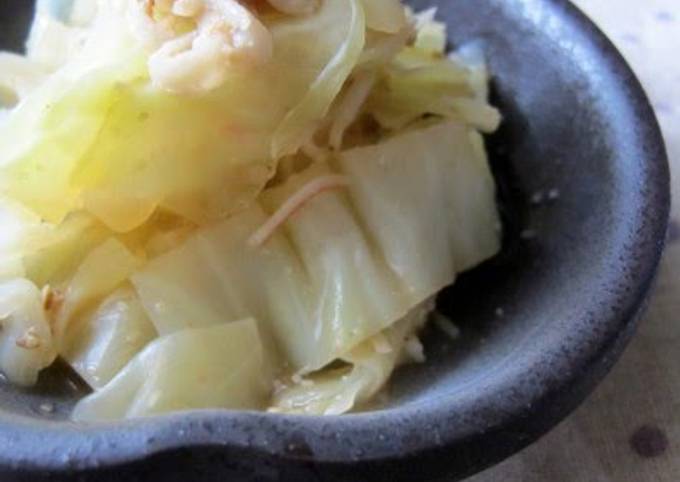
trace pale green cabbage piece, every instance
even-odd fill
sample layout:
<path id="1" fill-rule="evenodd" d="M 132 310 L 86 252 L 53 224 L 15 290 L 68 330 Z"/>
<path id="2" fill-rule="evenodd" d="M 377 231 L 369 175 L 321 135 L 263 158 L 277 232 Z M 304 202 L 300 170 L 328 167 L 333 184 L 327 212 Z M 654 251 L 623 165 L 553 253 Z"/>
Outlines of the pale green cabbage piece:
<path id="1" fill-rule="evenodd" d="M 16 279 L 0 282 L 0 369 L 10 382 L 23 386 L 30 386 L 36 383 L 40 371 L 51 364 L 57 356 L 55 345 L 48 321 L 43 310 L 40 290 L 32 283 L 24 279 Z"/>
<path id="2" fill-rule="evenodd" d="M 401 49 L 382 70 L 380 79 L 368 100 L 366 109 L 378 122 L 381 126 L 389 130 L 397 131 L 428 115 L 457 120 L 467 123 L 484 132 L 492 132 L 497 129 L 501 121 L 500 113 L 488 104 L 488 74 L 483 61 L 478 60 L 471 64 L 463 61 L 456 54 L 446 57 L 444 53 L 446 39 L 443 25 L 433 21 L 427 21 L 419 28 L 414 45 Z"/>
<path id="3" fill-rule="evenodd" d="M 380 32 L 368 31 L 366 37 L 366 46 L 362 54 L 356 67 L 357 70 L 363 70 L 376 71 L 383 68 L 393 60 L 394 56 L 398 54 L 408 43 L 413 32 L 411 26 L 407 26 L 395 34 L 387 34 Z"/>
<path id="4" fill-rule="evenodd" d="M 0 198 L 0 233 L 0 281 L 12 279 L 21 278 L 25 276 L 25 270 L 23 262 L 24 251 L 28 234 L 33 229 L 40 224 L 40 220 L 35 215 L 17 203 L 9 200 Z"/>
<path id="5" fill-rule="evenodd" d="M 335 55 L 318 76 L 301 102 L 287 114 L 275 133 L 273 141 L 272 153 L 275 158 L 293 154 L 307 141 L 312 137 L 318 124 L 327 113 L 331 104 L 354 69 L 364 47 L 365 37 L 365 23 L 364 8 L 358 0 L 347 0 L 348 5 L 338 1 L 327 1 L 321 9 L 329 9 L 328 4 L 348 11 L 350 15 L 348 32 L 340 32 L 345 38 Z M 337 11 L 335 16 L 329 16 L 328 20 L 334 24 L 339 21 Z"/>
<path id="6" fill-rule="evenodd" d="M 69 324 L 62 349 L 60 354 L 71 366 L 92 388 L 99 389 L 107 383 L 140 351 L 157 336 L 156 330 L 148 318 L 134 290 L 129 286 L 121 286 L 99 304 L 84 313 Z"/>
<path id="7" fill-rule="evenodd" d="M 105 386 L 82 400 L 76 406 L 73 413 L 73 420 L 90 422 L 142 417 L 177 411 L 214 408 L 245 409 L 266 408 L 272 388 L 272 377 L 268 376 L 264 360 L 265 356 L 256 324 L 253 320 L 244 320 L 203 328 L 183 330 L 160 338 L 152 342 Z"/>
<path id="8" fill-rule="evenodd" d="M 435 20 L 437 8 L 433 7 L 416 14 L 412 14 L 413 20 L 416 24 L 417 32 L 413 47 L 430 54 L 435 54 L 442 55 L 445 53 L 447 40 L 446 29 L 446 24 Z"/>
<path id="9" fill-rule="evenodd" d="M 318 369 L 405 315 L 413 301 L 400 292 L 398 281 L 382 260 L 380 250 L 370 243 L 357 220 L 349 202 L 344 193 L 328 193 L 320 196 L 309 203 L 286 223 L 282 231 L 291 242 L 309 276 L 314 303 L 311 315 L 314 337 L 306 342 L 314 346 L 315 356 L 307 360 L 303 367 Z M 286 199 L 291 196 L 307 182 L 330 172 L 327 168 L 317 165 L 290 179 L 284 186 L 264 192 L 262 202 L 271 213 Z"/>
<path id="10" fill-rule="evenodd" d="M 143 261 L 132 253 L 117 238 L 110 238 L 89 252 L 77 269 L 59 296 L 63 297 L 63 301 L 55 312 L 53 330 L 60 348 L 67 342 L 66 337 L 69 324 L 86 309 L 106 296 L 124 282 L 142 265 Z"/>
<path id="11" fill-rule="evenodd" d="M 350 193 L 326 193 L 312 200 L 294 216 L 262 247 L 249 247 L 248 239 L 268 218 L 258 205 L 212 228 L 202 229 L 182 246 L 150 262 L 131 277 L 141 300 L 161 335 L 190 327 L 210 326 L 246 316 L 254 316 L 294 370 L 318 370 L 406 315 L 410 308 L 422 302 L 453 281 L 457 272 L 473 267 L 496 253 L 500 246 L 495 205 L 495 187 L 482 151 L 475 147 L 472 130 L 451 122 L 399 135 L 378 145 L 346 151 L 340 155 L 339 170 L 350 178 Z M 334 171 L 319 163 L 263 194 L 260 202 L 270 214 L 306 182 Z"/>
<path id="12" fill-rule="evenodd" d="M 424 324 L 435 303 L 427 301 L 412 309 L 407 315 L 382 332 L 367 340 L 342 357 L 348 366 L 336 369 L 327 369 L 310 375 L 300 380 L 290 380 L 275 392 L 270 410 L 279 413 L 291 413 L 313 415 L 340 415 L 369 402 L 385 385 L 396 367 L 408 356 L 403 352 L 406 343 L 414 339 L 416 333 Z"/>
<path id="13" fill-rule="evenodd" d="M 47 223 L 34 224 L 25 230 L 22 254 L 22 259 L 26 277 L 39 286 L 44 286 L 48 284 L 55 287 L 66 283 L 82 262 L 84 254 L 89 252 L 107 239 L 110 235 L 95 219 L 83 212 L 70 214 L 61 224 L 55 226 Z"/>
<path id="14" fill-rule="evenodd" d="M 274 339 L 288 361 L 295 369 L 319 369 L 368 336 L 379 331 L 406 311 L 408 301 L 395 296 L 393 288 L 396 283 L 389 271 L 376 260 L 345 204 L 329 195 L 330 206 L 324 208 L 316 202 L 300 214 L 311 223 L 317 221 L 330 210 L 332 217 L 323 225 L 318 226 L 313 237 L 302 241 L 278 234 L 262 248 L 253 248 L 247 245 L 248 237 L 268 219 L 262 210 L 255 207 L 213 228 L 203 230 L 182 247 L 152 261 L 132 278 L 142 301 L 160 333 L 168 333 L 188 327 L 208 326 L 245 316 L 257 317 L 264 331 Z M 339 229 L 345 231 L 344 241 L 329 243 L 329 239 Z M 323 173 L 315 169 L 306 174 L 307 179 Z M 298 178 L 287 189 L 295 189 L 304 178 Z M 278 195 L 285 196 L 288 191 L 279 191 Z M 296 253 L 302 253 L 302 264 Z"/>
<path id="15" fill-rule="evenodd" d="M 0 52 L 0 110 L 12 107 L 28 94 L 38 85 L 43 81 L 48 72 L 42 65 L 38 64 L 23 56 L 17 54 L 5 52 Z"/>
<path id="16" fill-rule="evenodd" d="M 469 269 L 497 253 L 500 248 L 500 226 L 495 199 L 495 184 L 483 149 L 476 148 L 479 134 L 462 124 L 455 122 L 446 122 L 400 135 L 375 146 L 361 147 L 342 153 L 339 158 L 341 169 L 350 179 L 351 197 L 363 222 L 371 236 L 378 244 L 388 264 L 419 302 L 452 282 L 456 273 Z"/>
<path id="17" fill-rule="evenodd" d="M 132 278 L 142 301 L 161 334 L 189 327 L 212 325 L 243 316 L 255 316 L 275 341 L 294 369 L 318 369 L 402 316 L 408 309 L 409 300 L 399 296 L 397 281 L 366 241 L 346 201 L 336 194 L 328 194 L 314 201 L 289 223 L 290 232 L 285 237 L 283 229 L 262 248 L 252 248 L 246 243 L 251 234 L 267 220 L 266 214 L 256 206 L 214 228 L 202 230 L 182 247 L 152 261 Z M 281 188 L 267 193 L 267 204 L 273 208 L 306 181 L 328 172 L 325 168 L 315 167 L 298 176 Z"/>
<path id="18" fill-rule="evenodd" d="M 158 332 L 163 335 L 189 328 L 198 328 L 221 324 L 246 315 L 247 311 L 242 306 L 242 301 L 232 292 L 237 287 L 220 283 L 217 270 L 223 269 L 223 263 L 212 266 L 206 258 L 206 253 L 200 243 L 200 238 L 192 237 L 183 245 L 151 261 L 140 270 L 132 275 L 131 279 L 148 313 Z M 239 219 L 245 215 L 240 213 Z"/>
<path id="19" fill-rule="evenodd" d="M 398 32 L 404 28 L 407 24 L 406 11 L 400 0 L 362 0 L 362 4 L 365 12 L 367 28 L 381 32 L 393 34 Z"/>
<path id="20" fill-rule="evenodd" d="M 25 204 L 49 222 L 58 223 L 70 212 L 84 206 L 115 231 L 127 231 L 144 222 L 161 203 L 197 222 L 207 222 L 247 205 L 273 174 L 278 154 L 296 149 L 309 135 L 314 123 L 322 117 L 352 69 L 363 46 L 363 9 L 353 0 L 349 9 L 343 1 L 327 1 L 315 14 L 299 18 L 277 17 L 268 26 L 276 43 L 273 60 L 255 71 L 235 68 L 221 89 L 195 97 L 179 97 L 150 87 L 144 53 L 138 49 L 118 10 L 100 15 L 94 25 L 92 38 L 81 55 L 65 65 L 7 118 L 0 132 L 0 143 L 10 147 L 0 152 L 0 189 Z M 95 60 L 91 51 L 99 48 Z"/>
<path id="21" fill-rule="evenodd" d="M 330 117 L 332 121 L 329 130 L 329 144 L 332 150 L 341 150 L 345 134 L 347 130 L 357 119 L 360 115 L 367 99 L 371 92 L 375 84 L 376 77 L 374 72 L 368 71 L 364 71 L 356 74 L 344 93 L 339 97 L 331 113 Z"/>
<path id="22" fill-rule="evenodd" d="M 31 60 L 53 71 L 65 64 L 72 57 L 79 47 L 78 43 L 83 33 L 82 31 L 55 18 L 49 10 L 44 8 L 44 2 L 36 2 L 36 10 L 31 29 L 26 44 L 26 56 Z M 86 0 L 90 4 L 97 4 L 92 0 Z"/>
<path id="23" fill-rule="evenodd" d="M 490 76 L 486 62 L 483 47 L 479 41 L 472 41 L 463 45 L 451 53 L 447 56 L 456 63 L 465 65 L 470 70 L 470 85 L 474 91 L 476 99 L 488 99 L 490 91 L 489 81 Z"/>

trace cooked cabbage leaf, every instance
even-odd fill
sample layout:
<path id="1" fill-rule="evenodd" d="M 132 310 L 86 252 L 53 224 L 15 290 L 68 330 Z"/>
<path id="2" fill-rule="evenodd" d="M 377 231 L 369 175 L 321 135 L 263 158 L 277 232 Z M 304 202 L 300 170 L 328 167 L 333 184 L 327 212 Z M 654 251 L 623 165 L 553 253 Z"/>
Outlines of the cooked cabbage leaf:
<path id="1" fill-rule="evenodd" d="M 57 226 L 46 223 L 36 224 L 26 230 L 23 249 L 23 261 L 26 277 L 39 286 L 51 285 L 58 286 L 68 281 L 83 260 L 83 254 L 89 252 L 108 238 L 110 234 L 95 219 L 83 212 L 78 212 L 72 214 Z"/>
<path id="2" fill-rule="evenodd" d="M 10 382 L 23 386 L 29 386 L 36 383 L 40 370 L 50 365 L 56 357 L 56 351 L 50 327 L 44 312 L 41 293 L 35 285 L 24 279 L 16 279 L 0 282 L 0 369 Z"/>
<path id="3" fill-rule="evenodd" d="M 307 344 L 314 346 L 313 356 L 308 356 L 305 365 L 311 369 L 318 369 L 391 324 L 406 314 L 411 302 L 400 290 L 398 281 L 382 260 L 381 253 L 371 245 L 357 220 L 348 200 L 342 193 L 328 193 L 315 198 L 285 224 L 282 230 L 290 240 L 310 279 L 313 301 L 311 316 L 313 331 L 307 337 Z M 290 179 L 285 185 L 265 192 L 263 196 L 263 204 L 271 212 L 310 180 L 329 173 L 328 169 L 317 165 Z"/>
<path id="4" fill-rule="evenodd" d="M 184 245 L 157 258 L 132 276 L 132 280 L 148 313 L 160 333 L 165 334 L 190 327 L 201 327 L 215 325 L 248 316 L 256 317 L 261 324 L 261 330 L 270 351 L 277 352 L 270 341 L 274 337 L 287 359 L 295 366 L 303 366 L 319 351 L 312 339 L 314 325 L 310 317 L 312 304 L 310 283 L 288 240 L 280 235 L 273 236 L 265 249 L 254 249 L 247 244 L 248 237 L 268 219 L 262 208 L 256 206 L 210 228 L 204 229 L 187 241 Z"/>
<path id="5" fill-rule="evenodd" d="M 436 54 L 441 55 L 445 54 L 447 38 L 445 24 L 434 19 L 436 12 L 436 8 L 431 8 L 417 15 L 416 14 L 417 34 L 414 43 L 414 47 L 429 54 Z"/>
<path id="6" fill-rule="evenodd" d="M 121 284 L 137 269 L 141 266 L 142 260 L 133 255 L 121 242 L 114 238 L 109 238 L 90 252 L 79 266 L 64 290 L 57 296 L 62 299 L 54 310 L 54 332 L 61 348 L 66 341 L 65 337 L 70 323 L 89 306 L 105 297 Z"/>
<path id="7" fill-rule="evenodd" d="M 181 247 L 154 260 L 131 278 L 159 333 L 169 333 L 182 328 L 213 325 L 244 316 L 257 317 L 265 334 L 270 334 L 294 369 L 318 369 L 404 315 L 408 309 L 409 300 L 399 295 L 398 282 L 366 241 L 346 200 L 336 194 L 328 194 L 315 200 L 288 223 L 290 231 L 277 233 L 265 246 L 258 248 L 248 245 L 249 238 L 268 218 L 259 207 L 252 208 L 215 227 L 202 230 Z M 329 169 L 317 166 L 293 178 L 280 188 L 268 191 L 265 202 L 271 210 L 308 180 L 327 173 Z"/>
<path id="8" fill-rule="evenodd" d="M 348 26 L 348 31 L 338 33 L 346 39 L 339 47 L 337 52 L 316 79 L 305 96 L 299 104 L 286 115 L 274 136 L 272 151 L 275 158 L 293 154 L 312 137 L 318 124 L 327 113 L 331 104 L 354 69 L 364 47 L 365 37 L 365 24 L 364 7 L 356 0 L 347 0 L 348 5 L 338 1 L 325 1 L 322 10 L 328 10 L 332 5 L 336 11 L 334 16 L 328 16 L 326 20 L 332 22 L 329 26 L 337 24 L 340 10 L 347 10 L 350 16 Z M 314 26 L 319 29 L 319 24 Z"/>
<path id="9" fill-rule="evenodd" d="M 26 56 L 31 60 L 53 71 L 65 64 L 78 50 L 79 42 L 84 36 L 84 32 L 80 29 L 67 24 L 60 20 L 62 12 L 53 12 L 49 7 L 56 2 L 51 0 L 47 2 L 40 0 L 36 2 L 35 14 L 26 45 Z M 85 3 L 92 5 L 97 3 L 96 1 L 88 0 L 84 2 L 78 1 L 81 5 Z"/>
<path id="10" fill-rule="evenodd" d="M 89 422 L 141 417 L 191 409 L 223 408 L 236 409 L 261 409 L 266 407 L 272 388 L 272 379 L 266 369 L 263 349 L 256 324 L 252 319 L 197 329 L 189 329 L 165 336 L 151 343 L 105 386 L 79 402 L 73 412 L 73 420 Z"/>
<path id="11" fill-rule="evenodd" d="M 0 281 L 25 277 L 25 271 L 23 263 L 24 250 L 29 233 L 40 224 L 40 220 L 33 214 L 22 206 L 15 202 L 5 199 L 0 198 L 0 225 L 2 228 L 0 231 Z"/>
<path id="12" fill-rule="evenodd" d="M 335 369 L 326 369 L 308 376 L 300 380 L 291 380 L 275 393 L 270 411 L 314 415 L 340 415 L 369 402 L 384 386 L 396 367 L 404 358 L 404 348 L 407 342 L 413 340 L 418 329 L 422 327 L 433 307 L 433 302 L 427 301 L 412 309 L 403 319 L 366 341 L 341 358 L 348 366 Z"/>
<path id="13" fill-rule="evenodd" d="M 365 12 L 366 22 L 366 26 L 370 29 L 381 32 L 393 34 L 398 32 L 407 26 L 407 18 L 405 9 L 400 0 L 362 0 L 362 4 Z"/>
<path id="14" fill-rule="evenodd" d="M 457 272 L 473 267 L 497 252 L 499 245 L 494 184 L 485 158 L 473 142 L 473 132 L 461 124 L 450 122 L 403 134 L 376 145 L 340 153 L 339 170 L 350 178 L 350 195 L 330 192 L 314 198 L 286 222 L 263 247 L 249 246 L 249 238 L 268 218 L 258 205 L 211 228 L 201 229 L 178 248 L 152 261 L 131 278 L 159 333 L 164 334 L 191 327 L 210 326 L 249 315 L 259 320 L 263 333 L 270 335 L 294 370 L 316 370 L 351 351 L 357 345 L 402 318 L 412 306 L 419 304 L 453 281 Z M 328 166 L 317 164 L 288 179 L 283 185 L 265 191 L 260 202 L 270 214 L 308 182 L 332 172 Z"/>
<path id="15" fill-rule="evenodd" d="M 362 147 L 344 152 L 339 157 L 340 168 L 350 179 L 351 196 L 363 224 L 376 242 L 387 263 L 419 303 L 452 282 L 456 273 L 473 267 L 497 253 L 500 248 L 499 220 L 495 200 L 495 185 L 483 149 L 477 149 L 478 134 L 464 125 L 456 122 L 446 122 L 400 135 L 375 146 Z"/>
<path id="16" fill-rule="evenodd" d="M 312 124 L 324 115 L 349 73 L 363 45 L 363 9 L 353 0 L 350 10 L 344 1 L 328 1 L 313 15 L 297 18 L 276 16 L 268 24 L 276 45 L 273 59 L 254 73 L 251 69 L 233 69 L 222 87 L 204 95 L 184 97 L 160 91 L 149 85 L 145 54 L 126 31 L 124 15 L 112 6 L 98 15 L 83 54 L 70 61 L 11 113 L 0 131 L 0 142 L 9 147 L 0 154 L 0 188 L 50 222 L 59 224 L 69 212 L 85 207 L 115 231 L 129 231 L 145 221 L 161 204 L 201 224 L 247 206 L 272 175 L 277 159 L 272 157 L 272 141 L 277 136 L 275 155 L 295 149 L 309 137 Z M 109 26 L 118 18 L 118 30 Z M 91 52 L 100 47 L 95 60 Z"/>
<path id="17" fill-rule="evenodd" d="M 18 107 L 0 110 L 0 218 L 12 221 L 6 237 L 0 237 L 0 366 L 11 380 L 29 386 L 58 353 L 96 390 L 75 408 L 75 420 L 90 421 L 137 417 L 195 408 L 269 409 L 280 412 L 337 415 L 362 406 L 375 396 L 407 354 L 421 362 L 424 352 L 417 336 L 438 290 L 499 251 L 500 233 L 493 181 L 480 132 L 494 131 L 502 118 L 488 102 L 488 74 L 479 48 L 470 45 L 446 56 L 446 27 L 435 19 L 435 8 L 415 15 L 398 0 L 327 0 L 307 3 L 308 13 L 292 16 L 276 2 L 244 5 L 231 12 L 214 2 L 149 3 L 126 0 L 80 0 L 51 19 L 40 1 L 26 56 L 0 55 L 7 72 L 0 73 L 0 102 Z M 19 202 L 33 215 L 29 217 L 13 208 Z"/>
<path id="18" fill-rule="evenodd" d="M 140 351 L 152 340 L 158 336 L 134 290 L 129 286 L 123 286 L 115 291 L 94 308 L 86 311 L 68 326 L 64 344 L 60 354 L 91 387 L 97 389 L 101 388 L 107 383 Z"/>
<path id="19" fill-rule="evenodd" d="M 18 103 L 46 78 L 48 71 L 43 66 L 32 61 L 25 57 L 12 53 L 4 52 L 0 52 L 0 109 L 13 107 Z"/>
<path id="20" fill-rule="evenodd" d="M 483 62 L 478 60 L 470 65 L 456 55 L 444 56 L 445 42 L 446 38 L 438 23 L 433 21 L 427 21 L 419 30 L 415 44 L 401 49 L 383 70 L 380 78 L 367 103 L 367 111 L 374 116 L 380 125 L 389 130 L 398 130 L 417 120 L 429 115 L 458 120 L 469 124 L 484 132 L 494 132 L 502 120 L 499 112 L 488 104 L 488 74 Z"/>

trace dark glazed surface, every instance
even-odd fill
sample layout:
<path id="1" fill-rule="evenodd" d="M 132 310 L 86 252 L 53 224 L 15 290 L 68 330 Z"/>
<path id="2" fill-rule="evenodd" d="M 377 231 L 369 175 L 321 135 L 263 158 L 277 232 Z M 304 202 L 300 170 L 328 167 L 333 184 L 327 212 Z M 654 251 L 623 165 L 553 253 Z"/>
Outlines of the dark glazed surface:
<path id="1" fill-rule="evenodd" d="M 650 287 L 663 245 L 669 206 L 668 167 L 656 120 L 638 83 L 609 42 L 573 7 L 561 0 L 426 0 L 410 2 L 418 8 L 438 4 L 440 14 L 449 24 L 453 45 L 474 39 L 483 42 L 494 78 L 494 98 L 506 117 L 501 131 L 488 142 L 499 184 L 507 235 L 503 253 L 440 295 L 440 308 L 463 327 L 463 340 L 454 344 L 433 327 L 425 335 L 429 363 L 401 370 L 392 382 L 390 404 L 382 410 L 337 418 L 297 418 L 255 413 L 209 412 L 83 428 L 63 421 L 80 388 L 65 382 L 64 370 L 51 370 L 38 389 L 23 393 L 5 385 L 0 386 L 0 477 L 1 481 L 64 480 L 111 481 L 338 480 L 429 480 L 449 476 L 450 481 L 478 471 L 529 444 L 574 409 L 613 364 L 635 329 L 635 322 Z M 29 0 L 6 0 L 0 7 L 0 42 L 16 41 L 17 14 L 28 9 Z M 532 193 L 553 190 L 560 198 L 538 206 L 529 203 Z M 45 415 L 38 407 L 48 399 L 55 403 L 56 412 Z"/>

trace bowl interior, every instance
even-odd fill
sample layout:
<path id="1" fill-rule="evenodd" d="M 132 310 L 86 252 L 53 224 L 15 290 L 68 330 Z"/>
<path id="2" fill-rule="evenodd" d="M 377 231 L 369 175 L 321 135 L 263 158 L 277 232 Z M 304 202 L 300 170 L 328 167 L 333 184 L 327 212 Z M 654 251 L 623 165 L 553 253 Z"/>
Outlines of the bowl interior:
<path id="1" fill-rule="evenodd" d="M 505 223 L 504 250 L 497 258 L 460 277 L 456 284 L 439 294 L 438 309 L 461 327 L 461 337 L 453 341 L 432 325 L 424 333 L 428 363 L 401 368 L 391 382 L 386 402 L 370 414 L 326 422 L 292 419 L 247 418 L 256 424 L 266 419 L 275 441 L 269 450 L 274 454 L 287 443 L 286 433 L 301 429 L 314 458 L 339 462 L 359 457 L 351 451 L 360 446 L 376 460 L 394 458 L 395 453 L 377 442 L 356 441 L 343 448 L 327 440 L 322 430 L 331 425 L 351 435 L 357 419 L 368 428 L 379 427 L 400 413 L 419 414 L 437 425 L 448 412 L 439 443 L 448 446 L 473 434 L 491 434 L 506 447 L 475 454 L 450 455 L 447 470 L 462 475 L 524 445 L 574 407 L 610 365 L 632 330 L 632 320 L 648 288 L 660 253 L 668 210 L 667 167 L 655 120 L 635 80 L 608 42 L 566 2 L 542 0 L 459 0 L 455 2 L 418 0 L 410 2 L 416 9 L 438 4 L 440 17 L 448 23 L 452 46 L 478 40 L 485 49 L 493 79 L 492 97 L 505 116 L 500 131 L 487 139 L 490 157 L 499 186 L 499 200 Z M 27 416 L 48 427 L 65 426 L 71 406 L 85 387 L 61 365 L 45 372 L 35 390 L 19 390 L 3 383 L 0 387 L 0 411 Z M 20 49 L 32 1 L 6 0 L 0 10 L 0 44 Z M 509 443 L 494 429 L 524 416 L 526 433 Z M 173 418 L 141 422 L 134 430 L 147 434 L 168 429 Z M 417 440 L 401 440 L 400 451 L 423 451 L 433 443 L 424 434 Z M 239 416 L 211 413 L 205 418 L 229 426 Z M 389 429 L 397 439 L 408 429 L 396 423 Z M 556 395 L 550 408 L 544 405 L 546 395 Z M 484 412 L 470 410 L 476 403 Z M 44 403 L 55 408 L 46 412 Z M 258 449 L 258 441 L 247 444 Z"/>

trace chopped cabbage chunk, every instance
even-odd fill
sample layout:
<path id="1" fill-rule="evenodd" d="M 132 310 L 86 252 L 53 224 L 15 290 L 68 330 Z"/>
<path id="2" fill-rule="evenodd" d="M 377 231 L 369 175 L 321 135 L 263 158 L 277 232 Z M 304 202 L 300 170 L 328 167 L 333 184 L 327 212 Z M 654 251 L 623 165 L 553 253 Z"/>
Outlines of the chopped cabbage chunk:
<path id="1" fill-rule="evenodd" d="M 110 238 L 90 252 L 80 265 L 62 293 L 58 295 L 62 299 L 51 313 L 54 317 L 54 332 L 60 345 L 63 345 L 69 324 L 88 306 L 109 294 L 127 279 L 139 267 L 143 261 L 136 257 L 119 241 L 114 238 Z"/>
<path id="2" fill-rule="evenodd" d="M 15 54 L 4 52 L 0 52 L 0 109 L 4 107 L 12 107 L 19 102 L 41 83 L 45 78 L 47 70 L 40 65 L 25 57 Z"/>
<path id="3" fill-rule="evenodd" d="M 339 35 L 346 39 L 340 44 L 335 55 L 319 74 L 307 93 L 298 105 L 288 113 L 275 133 L 273 143 L 273 155 L 277 158 L 287 155 L 293 154 L 312 137 L 315 127 L 327 113 L 333 100 L 339 93 L 344 83 L 350 75 L 363 50 L 365 39 L 365 20 L 364 11 L 358 0 L 348 0 L 349 8 L 342 2 L 325 2 L 322 11 L 332 8 L 336 10 L 335 15 L 327 15 L 326 20 L 333 23 L 328 26 L 330 31 L 336 30 L 331 26 L 338 21 L 338 11 L 347 10 L 349 15 L 348 30 L 344 32 L 338 31 Z"/>
<path id="4" fill-rule="evenodd" d="M 348 366 L 332 370 L 324 370 L 299 380 L 290 380 L 279 388 L 274 396 L 273 403 L 269 410 L 275 412 L 321 415 L 339 415 L 347 412 L 368 402 L 382 389 L 394 370 L 405 357 L 404 348 L 406 343 L 425 322 L 435 303 L 427 301 L 412 309 L 406 316 L 382 332 L 369 339 L 341 358 Z"/>
<path id="5" fill-rule="evenodd" d="M 15 279 L 0 283 L 0 369 L 10 381 L 18 385 L 27 386 L 33 385 L 37 380 L 39 371 L 50 365 L 56 357 L 56 352 L 50 327 L 44 312 L 40 290 L 33 284 L 24 279 Z"/>
<path id="6" fill-rule="evenodd" d="M 362 0 L 362 4 L 365 12 L 366 20 L 366 24 L 369 29 L 390 34 L 395 34 L 407 26 L 407 19 L 405 9 L 399 0 Z"/>
<path id="7" fill-rule="evenodd" d="M 419 304 L 453 281 L 457 272 L 473 267 L 494 254 L 499 248 L 494 184 L 485 159 L 473 145 L 470 130 L 459 123 L 451 122 L 397 136 L 378 145 L 346 151 L 339 156 L 340 171 L 350 178 L 349 194 L 329 192 L 316 197 L 290 218 L 268 242 L 260 247 L 249 246 L 248 239 L 268 218 L 258 205 L 212 228 L 202 229 L 182 246 L 153 260 L 131 278 L 159 333 L 163 334 L 193 327 L 209 326 L 246 316 L 254 316 L 275 340 L 294 370 L 318 370 L 406 315 L 412 306 Z M 263 194 L 261 203 L 270 214 L 309 180 L 330 173 L 330 167 L 317 164 Z M 420 216 L 421 212 L 437 212 L 439 216 Z"/>
<path id="8" fill-rule="evenodd" d="M 377 145 L 353 149 L 342 153 L 339 157 L 340 168 L 350 179 L 350 192 L 358 213 L 371 236 L 377 243 L 387 262 L 418 303 L 452 282 L 456 273 L 469 269 L 495 254 L 500 249 L 499 222 L 495 201 L 495 185 L 483 150 L 476 149 L 473 137 L 475 133 L 465 126 L 456 122 L 446 122 L 400 135 Z M 423 216 L 424 211 L 437 215 Z"/>
<path id="9" fill-rule="evenodd" d="M 414 43 L 393 53 L 368 101 L 368 110 L 383 127 L 390 130 L 398 130 L 425 116 L 435 116 L 463 121 L 485 132 L 494 132 L 502 121 L 499 112 L 488 104 L 488 73 L 478 48 L 463 47 L 458 55 L 445 56 L 446 42 L 445 25 L 434 20 L 435 10 L 431 9 L 416 16 L 416 37 Z"/>
<path id="10" fill-rule="evenodd" d="M 85 312 L 70 324 L 67 329 L 66 340 L 60 354 L 91 387 L 97 389 L 101 388 L 107 383 L 143 348 L 158 335 L 133 289 L 128 286 L 123 286 L 112 293 L 97 306 Z"/>
<path id="11" fill-rule="evenodd" d="M 75 271 L 82 261 L 83 253 L 87 253 L 107 239 L 109 235 L 92 217 L 84 213 L 74 213 L 57 226 L 44 223 L 37 224 L 26 230 L 23 262 L 25 269 L 26 277 L 31 280 L 39 286 L 51 285 L 56 286 L 63 284 Z"/>
<path id="12" fill-rule="evenodd" d="M 305 364 L 296 368 L 318 369 L 403 316 L 408 310 L 409 300 L 400 292 L 398 281 L 382 260 L 378 251 L 371 246 L 355 216 L 348 201 L 342 193 L 328 193 L 316 198 L 287 222 L 283 229 L 301 260 L 305 271 L 309 276 L 314 304 L 310 315 L 313 328 L 306 343 L 314 345 L 314 355 L 307 358 Z M 266 192 L 263 201 L 271 212 L 308 180 L 328 173 L 323 168 L 314 166 L 290 180 L 282 187 Z"/>
<path id="13" fill-rule="evenodd" d="M 6 199 L 0 199 L 0 234 L 0 281 L 25 277 L 25 268 L 23 263 L 24 251 L 26 246 L 28 234 L 33 229 L 39 224 L 39 219 L 32 213 L 17 203 Z"/>
<path id="14" fill-rule="evenodd" d="M 252 319 L 203 328 L 189 329 L 159 338 L 151 343 L 105 386 L 82 400 L 75 407 L 73 417 L 76 421 L 101 421 L 141 417 L 185 410 L 215 408 L 242 409 L 266 408 L 273 381 L 265 369 L 264 354 L 256 324 Z"/>
<path id="15" fill-rule="evenodd" d="M 416 21 L 418 29 L 414 45 L 416 49 L 432 54 L 437 54 L 442 55 L 445 53 L 447 40 L 445 24 L 434 19 L 436 12 L 436 8 L 432 8 L 417 15 Z"/>

